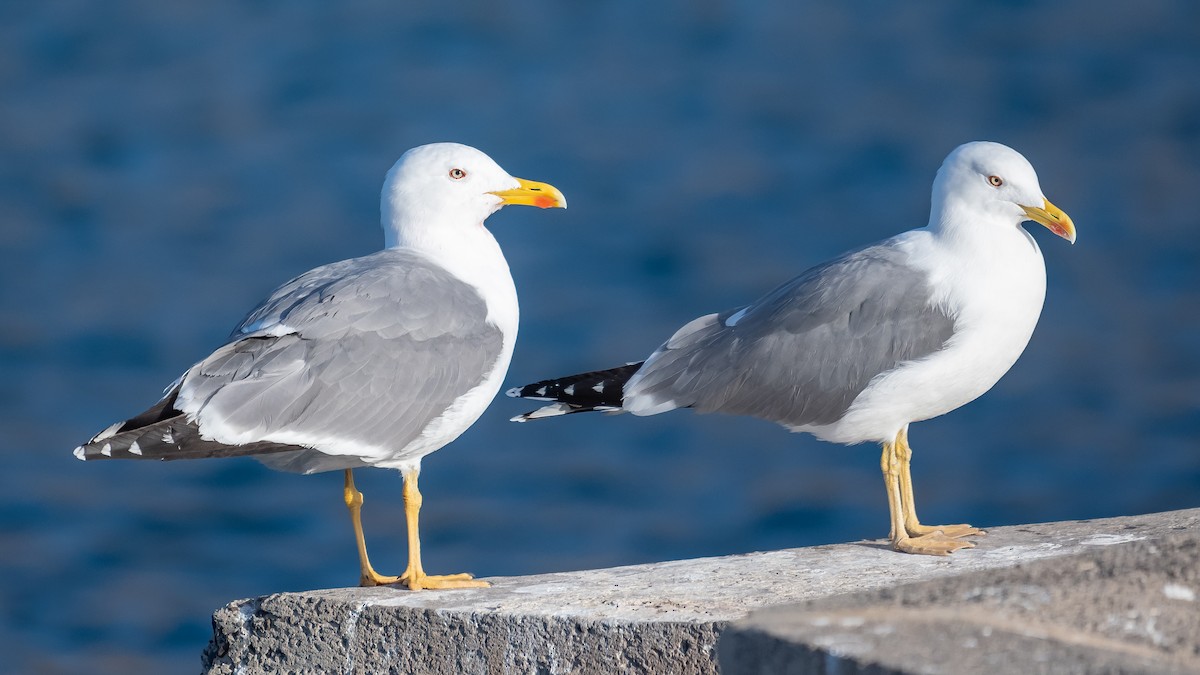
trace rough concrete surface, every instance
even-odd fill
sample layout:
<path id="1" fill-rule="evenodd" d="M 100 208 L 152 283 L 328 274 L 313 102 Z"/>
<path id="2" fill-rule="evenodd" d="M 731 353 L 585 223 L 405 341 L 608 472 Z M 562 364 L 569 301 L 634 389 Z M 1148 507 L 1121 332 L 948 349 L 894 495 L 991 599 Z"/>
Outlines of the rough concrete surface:
<path id="1" fill-rule="evenodd" d="M 1010 569 L 975 572 L 956 577 L 834 597 L 761 610 L 727 628 L 719 641 L 720 671 L 725 675 L 796 673 L 1144 673 L 1149 674 L 1200 673 L 1200 532 L 1194 527 L 1161 537 L 1117 531 L 1092 537 L 1100 546 L 1071 556 L 1022 564 Z"/>
<path id="2" fill-rule="evenodd" d="M 883 542 L 866 542 L 525 577 L 492 578 L 490 589 L 412 592 L 395 588 L 352 588 L 281 594 L 231 603 L 214 614 L 214 636 L 202 659 L 207 673 L 271 672 L 420 673 L 716 673 L 717 639 L 728 624 L 760 609 L 804 602 L 798 612 L 821 611 L 814 603 L 848 594 L 866 604 L 872 591 L 886 598 L 904 584 L 951 587 L 974 572 L 976 597 L 960 591 L 912 596 L 967 606 L 986 617 L 999 597 L 1034 603 L 1015 623 L 1045 614 L 1040 594 L 1032 602 L 1010 587 L 978 581 L 1026 572 L 1029 561 L 1079 555 L 1132 542 L 1170 547 L 1171 555 L 1148 558 L 1171 564 L 1154 568 L 1163 579 L 1200 593 L 1194 574 L 1178 570 L 1191 549 L 1174 542 L 1200 530 L 1200 509 L 1142 516 L 998 528 L 978 540 L 979 546 L 944 558 L 898 554 L 887 549 Z M 805 670 L 752 670 L 756 662 L 745 655 L 757 650 L 810 649 L 790 615 L 762 613 L 737 629 L 738 639 L 721 641 L 722 659 L 731 672 L 810 672 Z M 1114 653 L 1171 661 L 1186 650 L 1187 639 L 1166 651 L 1150 637 L 1137 643 L 1114 628 L 1089 632 L 1102 642 L 1077 644 L 1081 650 L 1127 645 Z M 1068 594 L 1098 627 L 1111 616 L 1100 609 L 1116 595 L 1095 597 L 1094 584 L 1072 587 L 1073 580 L 1088 578 L 1081 570 L 1073 575 L 1063 572 L 1052 592 Z M 1159 613 L 1145 630 L 1177 637 L 1175 622 Z M 1096 562 L 1092 573 L 1115 589 L 1135 577 L 1104 577 L 1105 563 Z M 1152 614 L 1118 618 L 1142 626 Z M 964 631 L 971 623 L 956 619 L 944 622 Z M 850 654 L 840 646 L 827 653 L 816 643 L 816 653 Z M 933 637 L 958 645 L 944 630 Z M 1145 604 L 1128 611 L 1149 612 L 1155 605 Z M 878 623 L 900 631 L 894 618 Z M 838 635 L 862 635 L 862 630 L 843 630 Z M 916 611 L 915 601 L 896 610 Z M 921 644 L 911 643 L 915 654 L 922 654 Z"/>

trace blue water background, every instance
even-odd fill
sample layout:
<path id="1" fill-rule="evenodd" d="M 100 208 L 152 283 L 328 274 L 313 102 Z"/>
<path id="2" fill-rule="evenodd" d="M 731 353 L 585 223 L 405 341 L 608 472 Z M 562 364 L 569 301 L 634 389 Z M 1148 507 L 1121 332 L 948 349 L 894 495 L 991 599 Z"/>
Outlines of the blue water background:
<path id="1" fill-rule="evenodd" d="M 1191 1 L 930 3 L 666 2 L 456 2 L 0 3 L 0 648 L 6 672 L 195 672 L 216 607 L 242 596 L 355 584 L 358 571 L 338 473 L 305 477 L 269 472 L 250 459 L 181 463 L 77 463 L 70 450 L 94 432 L 147 406 L 181 371 L 216 346 L 248 309 L 278 283 L 319 264 L 378 249 L 378 191 L 385 171 L 405 148 L 454 139 L 486 150 L 514 175 L 552 182 L 570 199 L 569 211 L 505 210 L 488 221 L 507 254 L 522 300 L 522 326 L 508 385 L 640 359 L 691 317 L 744 303 L 831 255 L 925 223 L 931 177 L 946 153 L 964 140 L 991 139 L 1011 144 L 1034 162 L 1047 195 L 1075 218 L 1080 238 L 1075 247 L 1032 225 L 1045 253 L 1050 286 L 1041 323 L 1019 364 L 980 401 L 912 428 L 918 501 L 926 521 L 995 525 L 1121 515 L 1200 505 L 1200 5 Z M 883 537 L 888 515 L 874 447 L 842 448 L 753 420 L 677 413 L 651 418 L 580 416 L 524 426 L 506 422 L 529 405 L 502 397 L 463 438 L 425 461 L 424 551 L 427 569 L 507 576 Z M 405 556 L 399 476 L 360 470 L 372 556 L 385 572 L 401 568 Z"/>

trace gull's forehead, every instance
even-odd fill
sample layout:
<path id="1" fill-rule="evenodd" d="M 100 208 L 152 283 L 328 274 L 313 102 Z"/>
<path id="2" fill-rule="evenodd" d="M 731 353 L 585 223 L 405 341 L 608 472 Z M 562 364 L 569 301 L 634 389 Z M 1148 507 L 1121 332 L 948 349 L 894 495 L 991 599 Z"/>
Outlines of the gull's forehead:
<path id="1" fill-rule="evenodd" d="M 472 147 L 456 143 L 435 143 L 417 147 L 405 152 L 389 172 L 388 182 L 393 185 L 401 186 L 418 185 L 426 187 L 439 185 L 438 180 L 450 170 L 456 168 L 464 169 L 468 175 L 483 179 L 487 183 L 502 183 L 506 185 L 512 180 L 505 171 L 486 154 Z"/>
<path id="2" fill-rule="evenodd" d="M 998 143 L 988 142 L 974 142 L 962 146 L 951 155 L 952 162 L 981 173 L 1030 174 L 1034 173 L 1032 166 L 1025 157 L 1013 149 Z"/>
<path id="3" fill-rule="evenodd" d="M 435 143 L 414 148 L 406 152 L 401 161 L 405 166 L 422 167 L 439 167 L 450 164 L 459 163 L 481 165 L 496 165 L 493 161 L 484 153 L 472 147 L 455 143 Z"/>

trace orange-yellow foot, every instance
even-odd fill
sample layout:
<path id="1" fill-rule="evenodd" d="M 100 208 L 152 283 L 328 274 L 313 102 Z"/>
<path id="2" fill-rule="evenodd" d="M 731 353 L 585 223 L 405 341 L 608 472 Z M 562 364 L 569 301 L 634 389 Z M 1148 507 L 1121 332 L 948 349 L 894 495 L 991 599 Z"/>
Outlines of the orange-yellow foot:
<path id="1" fill-rule="evenodd" d="M 902 552 L 913 554 L 936 555 L 944 556 L 963 548 L 974 548 L 974 543 L 960 539 L 949 537 L 939 532 L 934 532 L 913 537 L 907 536 L 892 542 L 893 549 Z"/>
<path id="2" fill-rule="evenodd" d="M 386 576 L 380 575 L 372 571 L 364 573 L 360 577 L 360 587 L 373 587 L 394 584 L 401 580 L 401 577 L 393 576 Z"/>
<path id="3" fill-rule="evenodd" d="M 423 573 L 414 575 L 410 572 L 405 572 L 398 580 L 406 585 L 410 590 L 439 589 L 484 588 L 491 587 L 489 582 L 474 579 L 470 573 L 463 573 L 447 575 L 427 575 Z"/>
<path id="4" fill-rule="evenodd" d="M 983 530 L 967 524 L 941 525 L 935 526 L 923 525 L 918 523 L 914 525 L 906 525 L 905 529 L 910 537 L 917 537 L 937 533 L 939 532 L 946 537 L 953 538 L 959 538 L 967 536 L 982 535 L 987 533 Z"/>

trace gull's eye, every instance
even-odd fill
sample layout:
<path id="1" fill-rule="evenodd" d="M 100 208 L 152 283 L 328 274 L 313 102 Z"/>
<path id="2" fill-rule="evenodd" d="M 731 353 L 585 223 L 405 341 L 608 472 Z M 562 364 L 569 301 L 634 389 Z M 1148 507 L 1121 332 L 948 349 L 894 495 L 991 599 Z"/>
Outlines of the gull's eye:
<path id="1" fill-rule="evenodd" d="M 449 175 L 451 179 L 456 180 L 461 180 L 467 176 L 467 173 L 463 169 L 459 168 L 454 168 L 449 171 Z"/>
<path id="2" fill-rule="evenodd" d="M 996 187 L 1000 187 L 1004 184 L 1004 180 L 1000 177 L 996 175 L 992 175 L 987 178 L 990 185 Z"/>

